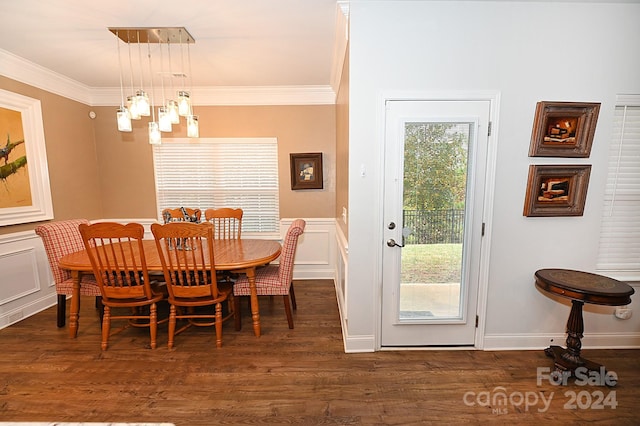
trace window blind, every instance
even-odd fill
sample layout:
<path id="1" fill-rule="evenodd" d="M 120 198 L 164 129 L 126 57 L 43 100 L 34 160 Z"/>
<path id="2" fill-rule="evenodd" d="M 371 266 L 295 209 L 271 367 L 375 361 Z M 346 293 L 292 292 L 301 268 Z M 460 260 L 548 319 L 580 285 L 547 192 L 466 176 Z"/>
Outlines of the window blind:
<path id="1" fill-rule="evenodd" d="M 599 254 L 596 268 L 598 272 L 624 280 L 640 280 L 640 95 L 619 98 L 615 110 L 613 135 L 610 147 L 602 223 L 599 246 Z"/>
<path id="2" fill-rule="evenodd" d="M 162 144 L 153 147 L 153 151 L 158 217 L 163 209 L 181 207 L 199 208 L 204 212 L 208 208 L 230 207 L 243 209 L 242 232 L 247 233 L 279 233 L 279 204 L 277 142 L 277 138 L 203 138 L 195 142 L 185 139 L 175 139 L 163 140 Z"/>

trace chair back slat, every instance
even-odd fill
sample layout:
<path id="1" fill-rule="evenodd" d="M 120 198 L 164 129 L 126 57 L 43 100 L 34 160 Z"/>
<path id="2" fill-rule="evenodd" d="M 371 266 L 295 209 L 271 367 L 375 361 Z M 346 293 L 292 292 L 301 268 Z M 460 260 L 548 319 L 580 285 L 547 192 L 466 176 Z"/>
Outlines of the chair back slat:
<path id="1" fill-rule="evenodd" d="M 80 225 L 79 228 L 84 244 L 87 249 L 90 261 L 103 296 L 107 302 L 111 299 L 125 299 L 148 298 L 154 297 L 150 287 L 143 246 L 144 230 L 142 224 L 132 223 L 124 225 L 118 223 L 104 222 L 90 225 Z"/>
<path id="2" fill-rule="evenodd" d="M 218 297 L 218 290 L 215 279 L 215 273 L 211 274 L 211 265 L 215 265 L 214 259 L 213 236 L 213 225 L 208 222 L 198 224 L 186 222 L 172 222 L 163 225 L 157 224 L 152 224 L 151 229 L 155 239 L 170 297 L 175 298 L 198 297 L 210 297 L 214 299 Z"/>
<path id="3" fill-rule="evenodd" d="M 241 233 L 243 210 L 239 208 L 222 208 L 214 209 L 210 208 L 210 209 L 205 210 L 205 220 L 213 224 L 214 226 L 214 238 L 219 239 L 241 239 Z"/>

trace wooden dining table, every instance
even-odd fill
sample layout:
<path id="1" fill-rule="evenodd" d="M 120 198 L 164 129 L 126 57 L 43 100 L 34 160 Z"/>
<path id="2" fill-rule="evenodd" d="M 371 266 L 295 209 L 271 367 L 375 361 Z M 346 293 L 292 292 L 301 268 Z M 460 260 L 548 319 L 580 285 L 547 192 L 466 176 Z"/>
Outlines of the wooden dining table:
<path id="1" fill-rule="evenodd" d="M 279 242 L 270 240 L 252 239 L 235 239 L 223 240 L 215 239 L 214 244 L 214 260 L 215 264 L 212 269 L 219 271 L 232 271 L 246 274 L 250 285 L 250 300 L 254 333 L 257 337 L 261 335 L 258 299 L 255 281 L 255 271 L 256 267 L 267 264 L 280 256 L 281 246 Z M 58 263 L 60 268 L 70 271 L 73 281 L 73 287 L 69 323 L 70 338 L 76 338 L 79 325 L 80 287 L 83 274 L 92 274 L 93 270 L 86 249 L 61 257 Z M 143 240 L 143 246 L 148 272 L 153 273 L 162 273 L 163 269 L 158 251 L 154 240 Z"/>

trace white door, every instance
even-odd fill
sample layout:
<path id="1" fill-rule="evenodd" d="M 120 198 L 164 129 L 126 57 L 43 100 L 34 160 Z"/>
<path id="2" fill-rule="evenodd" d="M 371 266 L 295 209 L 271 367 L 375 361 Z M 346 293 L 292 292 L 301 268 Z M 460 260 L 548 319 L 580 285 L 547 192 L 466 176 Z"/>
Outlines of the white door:
<path id="1" fill-rule="evenodd" d="M 385 347 L 474 345 L 475 336 L 481 248 L 490 105 L 488 100 L 467 101 L 386 101 L 383 267 L 381 345 Z"/>

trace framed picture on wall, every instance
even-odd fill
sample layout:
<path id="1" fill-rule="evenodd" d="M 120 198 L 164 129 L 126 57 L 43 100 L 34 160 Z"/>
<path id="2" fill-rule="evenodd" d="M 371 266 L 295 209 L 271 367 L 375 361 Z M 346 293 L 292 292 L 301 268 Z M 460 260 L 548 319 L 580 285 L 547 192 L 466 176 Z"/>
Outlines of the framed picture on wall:
<path id="1" fill-rule="evenodd" d="M 543 101 L 537 103 L 529 152 L 529 156 L 537 157 L 576 157 L 589 158 L 600 107 L 600 103 L 558 102 L 549 102 Z"/>
<path id="2" fill-rule="evenodd" d="M 322 153 L 290 153 L 291 187 L 292 190 L 308 189 L 323 189 L 323 172 Z"/>
<path id="3" fill-rule="evenodd" d="M 523 214 L 528 217 L 579 216 L 583 215 L 591 167 L 591 165 L 530 165 L 524 209 Z"/>
<path id="4" fill-rule="evenodd" d="M 0 226 L 42 221 L 53 218 L 53 211 L 48 171 L 45 142 L 40 101 L 0 89 L 0 182 Z"/>

